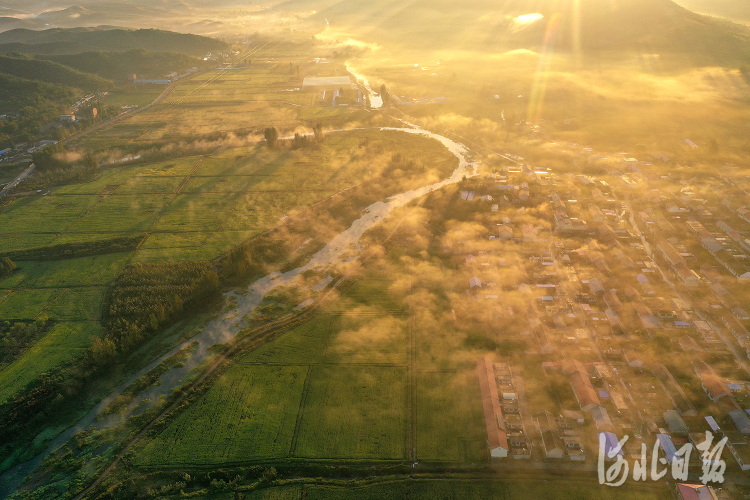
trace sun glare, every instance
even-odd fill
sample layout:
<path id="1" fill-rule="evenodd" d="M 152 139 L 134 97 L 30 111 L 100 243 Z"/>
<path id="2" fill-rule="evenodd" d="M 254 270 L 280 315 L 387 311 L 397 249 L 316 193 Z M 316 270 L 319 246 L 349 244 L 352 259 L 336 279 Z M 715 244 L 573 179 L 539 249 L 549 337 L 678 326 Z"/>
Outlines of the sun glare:
<path id="1" fill-rule="evenodd" d="M 528 25 L 537 21 L 545 17 L 539 13 L 530 13 L 532 14 L 527 14 L 519 16 L 514 19 L 514 24 L 519 26 L 523 26 Z"/>

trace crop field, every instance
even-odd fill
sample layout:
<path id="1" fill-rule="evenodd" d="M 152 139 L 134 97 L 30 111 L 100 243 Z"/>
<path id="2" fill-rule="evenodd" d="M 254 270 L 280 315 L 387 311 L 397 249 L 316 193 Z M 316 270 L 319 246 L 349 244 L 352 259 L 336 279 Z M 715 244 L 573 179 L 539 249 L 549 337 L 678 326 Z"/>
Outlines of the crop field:
<path id="1" fill-rule="evenodd" d="M 85 287 L 81 288 L 71 288 L 67 289 L 61 294 L 46 308 L 44 312 L 49 318 L 57 320 L 91 320 L 95 321 L 100 318 L 103 299 L 105 291 L 105 287 Z"/>
<path id="2" fill-rule="evenodd" d="M 315 458 L 404 459 L 406 455 L 405 442 L 407 418 L 406 405 L 406 369 L 401 367 L 377 366 L 321 366 L 313 368 L 309 388 L 306 395 L 297 444 L 294 453 L 294 457 Z"/>
<path id="3" fill-rule="evenodd" d="M 99 334 L 100 326 L 94 322 L 62 322 L 57 324 L 39 341 L 30 348 L 19 358 L 9 365 L 0 369 L 0 404 L 41 375 L 71 360 L 89 346 L 93 339 Z"/>
<path id="4" fill-rule="evenodd" d="M 247 366 L 237 365 L 226 374 L 200 399 L 195 403 L 144 449 L 138 460 L 139 464 L 148 465 L 222 464 L 242 462 L 247 460 L 286 457 L 290 451 L 295 424 L 308 368 L 297 366 Z"/>

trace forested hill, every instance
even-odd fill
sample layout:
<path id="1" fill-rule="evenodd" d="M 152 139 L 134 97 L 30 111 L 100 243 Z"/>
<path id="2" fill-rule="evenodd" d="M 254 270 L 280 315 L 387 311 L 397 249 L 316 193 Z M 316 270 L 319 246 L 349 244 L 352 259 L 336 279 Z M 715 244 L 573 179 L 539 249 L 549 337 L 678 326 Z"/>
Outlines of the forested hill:
<path id="1" fill-rule="evenodd" d="M 107 88 L 111 82 L 92 74 L 87 74 L 67 66 L 51 61 L 39 60 L 27 55 L 16 54 L 9 56 L 0 56 L 0 73 L 30 80 L 76 88 L 86 91 L 92 91 Z"/>
<path id="2" fill-rule="evenodd" d="M 165 52 L 174 52 L 196 56 L 200 56 L 210 52 L 220 52 L 228 50 L 229 46 L 222 41 L 197 35 L 178 33 L 153 29 L 132 30 L 115 28 L 76 28 L 68 29 L 56 28 L 38 31 L 21 28 L 0 33 L 0 53 L 18 52 L 34 54 L 71 54 L 92 51 L 125 51 L 136 49 Z"/>
<path id="3" fill-rule="evenodd" d="M 200 59 L 196 57 L 174 52 L 152 52 L 142 49 L 133 49 L 124 52 L 100 51 L 58 55 L 38 55 L 36 59 L 43 59 L 55 62 L 75 69 L 79 71 L 96 75 L 115 81 L 122 80 L 126 74 L 135 74 L 158 75 L 164 73 L 165 69 L 176 70 L 193 66 L 200 63 Z"/>

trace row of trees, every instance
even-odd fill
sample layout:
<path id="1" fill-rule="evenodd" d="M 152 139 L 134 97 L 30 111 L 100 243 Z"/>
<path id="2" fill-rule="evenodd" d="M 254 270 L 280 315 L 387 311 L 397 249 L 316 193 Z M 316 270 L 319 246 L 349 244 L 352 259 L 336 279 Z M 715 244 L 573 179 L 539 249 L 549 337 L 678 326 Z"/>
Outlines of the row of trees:
<path id="1" fill-rule="evenodd" d="M 295 133 L 291 143 L 291 148 L 296 149 L 317 144 L 322 144 L 325 140 L 322 123 L 318 122 L 313 128 L 313 135 L 312 137 Z M 264 138 L 269 149 L 275 149 L 279 147 L 279 135 L 278 130 L 274 127 L 269 127 L 264 129 Z"/>
<path id="2" fill-rule="evenodd" d="M 133 236 L 122 236 L 101 240 L 65 243 L 19 250 L 5 253 L 5 257 L 0 260 L 0 277 L 2 277 L 3 261 L 7 259 L 15 270 L 15 265 L 10 259 L 31 261 L 48 260 L 59 260 L 115 253 L 135 250 L 145 237 L 145 235 L 137 235 Z"/>

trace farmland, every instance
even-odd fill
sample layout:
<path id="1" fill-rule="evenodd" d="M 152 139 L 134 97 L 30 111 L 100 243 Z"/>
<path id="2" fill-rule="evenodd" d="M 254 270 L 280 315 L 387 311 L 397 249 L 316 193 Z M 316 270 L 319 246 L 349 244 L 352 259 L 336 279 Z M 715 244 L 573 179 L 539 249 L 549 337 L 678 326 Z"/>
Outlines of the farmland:
<path id="1" fill-rule="evenodd" d="M 145 449 L 139 463 L 158 466 L 191 465 L 238 463 L 252 457 L 256 459 L 267 459 L 287 456 L 292 442 L 295 421 L 307 372 L 305 367 L 258 366 L 242 367 L 238 365 L 228 373 L 202 398 L 176 420 L 167 431 Z"/>

